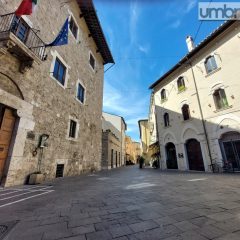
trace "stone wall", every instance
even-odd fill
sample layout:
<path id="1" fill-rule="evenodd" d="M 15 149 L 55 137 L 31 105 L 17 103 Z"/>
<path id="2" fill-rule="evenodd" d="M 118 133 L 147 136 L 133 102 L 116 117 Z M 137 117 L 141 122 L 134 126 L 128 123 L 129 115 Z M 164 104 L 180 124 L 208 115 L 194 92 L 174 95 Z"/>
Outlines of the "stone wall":
<path id="1" fill-rule="evenodd" d="M 34 29 L 39 30 L 38 34 L 44 42 L 50 42 L 55 39 L 63 24 L 67 17 L 72 13 L 80 29 L 78 42 L 69 32 L 69 44 L 64 46 L 49 48 L 47 51 L 48 59 L 40 64 L 34 64 L 32 68 L 27 72 L 23 74 L 19 72 L 19 67 L 20 63 L 11 53 L 0 54 L 0 103 L 4 104 L 18 110 L 18 114 L 19 122 L 22 123 L 21 116 L 20 105 L 27 105 L 31 112 L 27 112 L 24 116 L 29 116 L 25 119 L 31 119 L 31 122 L 26 125 L 16 126 L 15 133 L 15 139 L 19 139 L 23 142 L 18 146 L 18 152 L 14 147 L 18 142 L 12 143 L 12 149 L 9 153 L 6 186 L 21 184 L 25 182 L 28 175 L 37 170 L 37 164 L 40 157 L 39 152 L 35 157 L 33 154 L 37 147 L 40 135 L 45 134 L 49 134 L 48 147 L 44 148 L 41 167 L 41 171 L 46 174 L 46 179 L 51 179 L 55 177 L 56 169 L 56 164 L 65 164 L 64 172 L 64 176 L 74 176 L 86 171 L 99 170 L 101 157 L 101 141 L 102 129 L 101 122 L 103 87 L 103 60 L 97 49 L 93 40 L 89 35 L 89 31 L 83 17 L 79 19 L 80 11 L 76 1 L 72 1 L 66 5 L 61 5 L 60 1 L 50 1 L 44 0 L 40 2 L 36 12 L 33 16 L 29 17 Z M 68 66 L 68 77 L 66 86 L 62 87 L 58 82 L 51 77 L 50 69 L 53 61 L 53 57 L 57 52 Z M 77 139 L 72 140 L 68 139 L 68 127 L 70 118 L 77 119 L 79 130 Z M 86 101 L 82 105 L 76 98 L 76 87 L 79 79 L 86 89 Z M 20 2 L 19 1 L 5 1 L 5 3 L 0 3 L 1 14 L 11 12 Z M 89 64 L 89 54 L 90 50 L 96 60 L 96 69 L 94 71 Z M 24 100 L 21 96 L 22 93 Z"/>
<path id="2" fill-rule="evenodd" d="M 119 167 L 122 165 L 121 162 L 121 143 L 120 141 L 111 131 L 107 130 L 102 133 L 102 169 L 109 169 Z M 113 152 L 113 160 L 112 157 L 112 150 Z M 111 162 L 112 160 L 113 162 L 113 163 Z M 116 157 L 117 155 L 117 159 Z"/>

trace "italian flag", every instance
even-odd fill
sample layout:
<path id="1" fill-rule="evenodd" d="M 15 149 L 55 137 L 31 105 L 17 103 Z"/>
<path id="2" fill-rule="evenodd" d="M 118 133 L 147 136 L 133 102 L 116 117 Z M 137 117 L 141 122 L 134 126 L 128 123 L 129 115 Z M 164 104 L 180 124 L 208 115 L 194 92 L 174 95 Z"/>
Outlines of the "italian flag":
<path id="1" fill-rule="evenodd" d="M 34 11 L 36 7 L 38 0 L 22 0 L 22 1 L 20 5 L 16 11 L 16 13 L 15 11 L 16 16 L 29 15 L 31 15 Z"/>

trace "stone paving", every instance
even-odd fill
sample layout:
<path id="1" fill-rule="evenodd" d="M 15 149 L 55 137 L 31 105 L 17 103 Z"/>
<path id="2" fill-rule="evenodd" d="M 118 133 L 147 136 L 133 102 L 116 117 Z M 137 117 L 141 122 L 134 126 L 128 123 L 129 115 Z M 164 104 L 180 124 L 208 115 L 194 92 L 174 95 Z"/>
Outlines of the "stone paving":
<path id="1" fill-rule="evenodd" d="M 139 169 L 135 167 L 127 167 L 119 169 L 88 175 L 57 180 L 52 183 L 54 191 L 48 194 L 34 198 L 8 206 L 0 208 L 0 225 L 7 223 L 19 221 L 4 239 L 11 240 L 101 240 L 156 240 L 160 239 L 169 240 L 205 240 L 209 239 L 224 240 L 240 240 L 240 176 L 228 174 L 224 175 L 219 174 L 164 172 L 153 169 Z"/>

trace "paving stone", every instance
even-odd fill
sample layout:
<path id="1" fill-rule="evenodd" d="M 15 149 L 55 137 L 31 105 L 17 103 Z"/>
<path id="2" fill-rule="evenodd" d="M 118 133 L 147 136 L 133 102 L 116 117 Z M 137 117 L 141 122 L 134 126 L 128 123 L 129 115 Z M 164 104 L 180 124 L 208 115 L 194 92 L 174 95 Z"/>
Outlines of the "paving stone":
<path id="1" fill-rule="evenodd" d="M 100 231 L 98 232 L 90 233 L 86 234 L 86 239 L 89 240 L 110 240 L 112 239 L 111 234 L 107 231 Z"/>
<path id="2" fill-rule="evenodd" d="M 163 227 L 153 229 L 149 231 L 136 233 L 134 236 L 138 239 L 141 240 L 156 240 L 163 239 L 169 237 L 174 236 L 180 233 L 181 231 L 174 226 L 172 225 L 168 225 L 166 226 L 161 226 Z"/>
<path id="3" fill-rule="evenodd" d="M 146 220 L 157 219 L 163 217 L 163 216 L 155 212 L 150 212 L 143 214 L 137 216 L 142 220 Z"/>
<path id="4" fill-rule="evenodd" d="M 240 238 L 240 231 L 233 233 L 222 236 L 218 238 L 215 239 L 217 240 L 239 240 Z"/>
<path id="5" fill-rule="evenodd" d="M 154 219 L 154 223 L 155 221 L 159 226 L 172 224 L 178 222 L 176 220 L 170 217 L 166 216 L 167 217 L 157 218 L 159 219 Z"/>
<path id="6" fill-rule="evenodd" d="M 100 231 L 107 230 L 112 227 L 115 226 L 120 226 L 120 224 L 117 220 L 114 220 L 110 221 L 102 221 L 99 223 L 94 224 L 96 231 Z"/>
<path id="7" fill-rule="evenodd" d="M 113 238 L 115 238 L 125 236 L 133 233 L 133 231 L 127 226 L 113 226 L 113 227 L 109 229 L 109 231 L 111 234 Z"/>
<path id="8" fill-rule="evenodd" d="M 219 221 L 214 223 L 214 226 L 221 229 L 222 230 L 226 233 L 230 233 L 238 231 L 240 231 L 240 219 L 229 219 L 225 221 Z"/>
<path id="9" fill-rule="evenodd" d="M 142 232 L 152 229 L 159 227 L 159 225 L 153 221 L 151 220 L 147 220 L 149 221 L 138 222 L 140 223 L 131 224 L 130 227 L 134 232 Z"/>
<path id="10" fill-rule="evenodd" d="M 95 228 L 94 225 L 85 225 L 87 226 L 83 226 L 72 228 L 71 228 L 73 235 L 83 235 L 87 233 L 95 232 Z"/>
<path id="11" fill-rule="evenodd" d="M 72 227 L 82 226 L 96 223 L 101 222 L 101 219 L 98 217 L 83 218 L 73 217 L 75 218 L 70 218 L 68 226 L 71 228 Z"/>
<path id="12" fill-rule="evenodd" d="M 81 240 L 90 239 L 103 240 L 107 239 L 122 240 L 155 240 L 159 239 L 176 240 L 204 240 L 209 239 L 232 240 L 239 239 L 240 221 L 240 188 L 237 180 L 238 175 L 216 175 L 201 173 L 162 172 L 147 168 L 142 171 L 135 167 L 129 167 L 112 171 L 98 172 L 99 178 L 111 177 L 111 184 L 106 186 L 106 181 L 98 181 L 94 178 L 83 176 L 68 178 L 54 183 L 55 191 L 49 195 L 19 203 L 0 209 L 0 218 L 9 221 L 20 219 L 19 223 L 9 234 L 7 240 L 35 240 L 58 239 Z M 156 185 L 153 189 L 142 189 L 126 190 L 126 185 L 135 184 L 143 181 L 150 182 Z M 195 178 L 204 178 L 208 180 L 190 184 L 187 180 Z"/>
<path id="13" fill-rule="evenodd" d="M 188 231 L 174 236 L 166 238 L 163 239 L 165 240 L 208 240 L 208 238 L 206 238 L 198 233 L 195 232 L 191 230 L 192 231 Z"/>
<path id="14" fill-rule="evenodd" d="M 181 221 L 183 222 L 179 222 L 172 224 L 175 226 L 179 229 L 184 232 L 187 231 L 192 230 L 200 228 L 199 227 L 195 225 L 188 221 Z"/>
<path id="15" fill-rule="evenodd" d="M 194 231 L 198 232 L 198 233 L 207 238 L 212 239 L 222 236 L 226 233 L 225 232 L 218 228 L 210 225 L 204 225 L 202 228 L 194 229 Z"/>
<path id="16" fill-rule="evenodd" d="M 70 237 L 68 238 L 69 237 L 65 238 L 59 240 L 86 240 L 85 235 L 79 235 L 77 236 Z"/>

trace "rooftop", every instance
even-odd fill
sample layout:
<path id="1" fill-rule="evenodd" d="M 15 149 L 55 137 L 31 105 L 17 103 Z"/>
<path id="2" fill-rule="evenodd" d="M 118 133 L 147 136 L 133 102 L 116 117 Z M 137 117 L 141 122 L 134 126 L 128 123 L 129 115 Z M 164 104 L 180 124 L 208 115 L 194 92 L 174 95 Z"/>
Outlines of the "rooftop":
<path id="1" fill-rule="evenodd" d="M 104 62 L 104 64 L 113 63 L 114 63 L 114 59 L 113 58 L 102 29 L 92 0 L 77 0 L 79 6 L 82 13 L 79 17 L 84 17 L 84 18 L 89 29 L 90 33 L 94 40 L 97 46 L 98 50 L 101 54 L 103 58 Z"/>
<path id="2" fill-rule="evenodd" d="M 206 46 L 212 41 L 216 38 L 222 33 L 234 24 L 237 20 L 230 20 L 228 21 L 227 21 L 221 25 L 207 37 L 195 47 L 192 51 L 188 53 L 172 68 L 167 72 L 160 78 L 154 83 L 149 87 L 149 89 L 153 89 L 155 87 L 162 81 L 165 79 L 179 68 L 191 58 L 195 56 L 198 52 Z"/>

